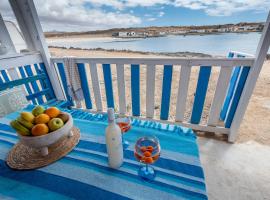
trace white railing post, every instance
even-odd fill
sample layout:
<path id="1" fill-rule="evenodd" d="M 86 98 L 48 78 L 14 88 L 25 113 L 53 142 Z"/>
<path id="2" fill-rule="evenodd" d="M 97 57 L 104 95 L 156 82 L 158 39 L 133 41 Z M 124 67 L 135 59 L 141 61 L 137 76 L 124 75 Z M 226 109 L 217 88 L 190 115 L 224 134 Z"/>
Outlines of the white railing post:
<path id="1" fill-rule="evenodd" d="M 270 42 L 270 12 L 269 12 L 262 34 L 260 41 L 257 48 L 254 64 L 251 68 L 247 79 L 236 111 L 234 117 L 233 121 L 230 128 L 230 132 L 228 140 L 231 142 L 234 142 L 237 136 L 237 133 L 246 110 L 251 96 L 255 87 L 258 77 L 266 57 L 269 48 Z"/>
<path id="2" fill-rule="evenodd" d="M 57 75 L 56 69 L 53 66 L 53 64 L 50 59 L 50 55 L 41 26 L 33 0 L 9 0 L 10 3 L 22 32 L 28 48 L 31 51 L 40 51 L 45 66 L 52 85 L 57 99 L 60 100 L 66 100 L 65 94 L 60 81 Z"/>

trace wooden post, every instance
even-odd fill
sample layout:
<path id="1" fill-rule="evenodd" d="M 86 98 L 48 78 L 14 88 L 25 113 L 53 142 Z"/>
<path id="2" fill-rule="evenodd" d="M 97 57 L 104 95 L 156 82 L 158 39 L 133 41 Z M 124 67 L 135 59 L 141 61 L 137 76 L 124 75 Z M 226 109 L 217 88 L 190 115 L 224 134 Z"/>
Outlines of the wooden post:
<path id="1" fill-rule="evenodd" d="M 236 141 L 237 133 L 246 110 L 250 99 L 254 89 L 260 72 L 266 57 L 270 44 L 270 12 L 269 12 L 262 34 L 260 41 L 257 48 L 254 64 L 251 68 L 242 93 L 233 121 L 230 128 L 230 132 L 228 140 L 232 142 Z"/>
<path id="2" fill-rule="evenodd" d="M 40 51 L 45 66 L 55 93 L 57 100 L 66 100 L 65 94 L 55 68 L 51 62 L 50 55 L 41 26 L 33 0 L 9 0 L 11 6 L 15 15 L 17 20 L 26 42 L 27 46 L 30 51 Z"/>

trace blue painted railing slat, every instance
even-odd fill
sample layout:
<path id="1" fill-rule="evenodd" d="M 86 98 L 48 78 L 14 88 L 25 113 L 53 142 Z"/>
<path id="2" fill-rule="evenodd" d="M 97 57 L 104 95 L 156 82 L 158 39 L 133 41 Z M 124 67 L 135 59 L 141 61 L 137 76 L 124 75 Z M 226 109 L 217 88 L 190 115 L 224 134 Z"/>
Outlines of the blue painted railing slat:
<path id="1" fill-rule="evenodd" d="M 87 110 L 88 109 L 92 109 L 92 103 L 90 94 L 90 90 L 89 89 L 85 67 L 86 66 L 82 63 L 77 63 L 78 70 L 80 78 L 81 84 L 81 85 L 83 92 L 84 97 Z"/>
<path id="2" fill-rule="evenodd" d="M 50 92 L 49 93 L 50 99 L 52 99 L 56 98 L 55 93 L 54 95 L 54 91 L 49 78 L 47 71 L 45 67 L 44 63 L 39 63 L 40 69 L 41 67 L 42 73 L 44 73 L 46 76 L 46 78 L 44 82 L 46 83 L 46 87 L 49 88 L 50 88 Z"/>
<path id="3" fill-rule="evenodd" d="M 167 120 L 169 115 L 170 104 L 171 88 L 172 80 L 173 66 L 171 65 L 164 65 L 163 82 L 162 91 L 161 108 L 160 119 L 165 120 Z"/>
<path id="4" fill-rule="evenodd" d="M 226 117 L 228 110 L 230 104 L 236 87 L 236 85 L 239 75 L 241 68 L 240 66 L 236 67 L 235 67 L 233 72 L 231 78 L 229 86 L 225 100 L 223 106 L 221 110 L 220 117 L 220 119 L 224 121 Z M 230 52 L 228 56 L 228 58 L 232 58 L 234 57 L 234 53 Z"/>
<path id="5" fill-rule="evenodd" d="M 110 64 L 102 64 L 103 69 L 103 73 L 105 85 L 105 90 L 107 102 L 107 107 L 110 108 L 114 108 L 114 100 L 113 93 L 112 80 L 111 69 Z"/>
<path id="6" fill-rule="evenodd" d="M 48 91 L 45 95 L 47 101 L 51 99 L 52 97 L 50 95 L 51 91 L 50 90 L 46 85 L 46 81 L 44 80 L 40 80 L 40 83 L 42 90 L 48 89 Z M 34 64 L 34 67 L 37 74 L 41 74 L 42 72 L 42 71 L 39 66 L 38 64 Z"/>
<path id="7" fill-rule="evenodd" d="M 28 77 L 30 77 L 34 75 L 30 65 L 27 65 L 23 68 L 25 68 L 26 73 Z M 34 91 L 34 93 L 36 93 L 40 91 L 38 85 L 36 81 L 32 81 L 34 82 L 31 82 L 32 87 Z M 37 100 L 39 104 L 43 104 L 44 102 L 42 98 L 42 96 L 38 96 L 37 99 Z"/>
<path id="8" fill-rule="evenodd" d="M 33 94 L 31 89 L 29 83 L 25 83 L 25 86 L 27 91 L 29 95 Z M 23 67 L 19 67 L 19 71 L 22 78 L 26 78 L 26 75 L 24 71 Z M 33 99 L 31 100 L 33 104 L 37 104 L 36 99 Z"/>
<path id="9" fill-rule="evenodd" d="M 239 76 L 240 76 L 239 79 L 238 83 L 235 89 L 234 96 L 233 94 L 231 105 L 225 120 L 225 128 L 230 128 L 232 122 L 241 96 L 246 80 L 249 73 L 250 67 L 246 66 L 244 67 L 242 67 L 242 69 Z"/>
<path id="10" fill-rule="evenodd" d="M 5 70 L 1 70 L 1 73 L 5 82 L 11 81 L 10 80 L 8 76 L 6 71 Z"/>
<path id="11" fill-rule="evenodd" d="M 4 82 L 1 76 L 0 77 L 0 84 L 4 83 Z"/>
<path id="12" fill-rule="evenodd" d="M 64 65 L 63 63 L 57 63 L 57 65 L 60 76 L 62 83 L 66 96 L 67 99 L 71 106 L 75 105 L 73 103 L 72 97 L 69 94 L 68 90 L 67 79 L 65 74 Z"/>
<path id="13" fill-rule="evenodd" d="M 132 104 L 132 112 L 133 116 L 140 116 L 140 66 L 136 64 L 137 65 L 133 64 L 131 66 L 131 86 Z"/>
<path id="14" fill-rule="evenodd" d="M 201 66 L 200 69 L 195 96 L 194 101 L 191 118 L 191 123 L 194 124 L 199 124 L 201 119 L 201 117 L 203 110 L 204 104 L 208 86 L 209 79 L 211 74 L 211 66 Z"/>

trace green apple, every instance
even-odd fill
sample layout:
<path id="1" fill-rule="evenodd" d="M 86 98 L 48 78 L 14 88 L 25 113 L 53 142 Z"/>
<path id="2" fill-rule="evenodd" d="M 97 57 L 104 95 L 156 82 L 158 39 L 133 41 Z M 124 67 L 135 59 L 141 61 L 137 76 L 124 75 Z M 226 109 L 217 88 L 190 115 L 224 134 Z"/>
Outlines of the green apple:
<path id="1" fill-rule="evenodd" d="M 48 126 L 50 130 L 50 131 L 54 131 L 61 128 L 62 126 L 63 128 L 64 122 L 63 123 L 62 119 L 58 118 L 54 118 L 50 120 L 48 124 Z"/>
<path id="2" fill-rule="evenodd" d="M 20 117 L 21 115 L 21 118 L 27 121 L 32 123 L 34 120 L 35 116 L 30 112 L 21 112 Z"/>
<path id="3" fill-rule="evenodd" d="M 39 105 L 37 106 L 32 110 L 32 114 L 35 116 L 37 116 L 44 113 L 45 112 L 45 108 L 42 106 Z"/>
<path id="4" fill-rule="evenodd" d="M 69 119 L 69 115 L 64 113 L 61 113 L 56 117 L 62 119 L 62 120 L 65 124 Z"/>

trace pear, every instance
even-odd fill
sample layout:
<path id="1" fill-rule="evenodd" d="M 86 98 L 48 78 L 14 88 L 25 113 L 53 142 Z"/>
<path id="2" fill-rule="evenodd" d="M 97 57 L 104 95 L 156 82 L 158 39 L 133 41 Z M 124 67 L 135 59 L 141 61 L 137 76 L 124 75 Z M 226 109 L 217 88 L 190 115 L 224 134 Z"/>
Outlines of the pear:
<path id="1" fill-rule="evenodd" d="M 39 105 L 37 106 L 32 110 L 32 114 L 35 116 L 37 116 L 44 113 L 45 112 L 45 108 L 42 106 Z"/>

